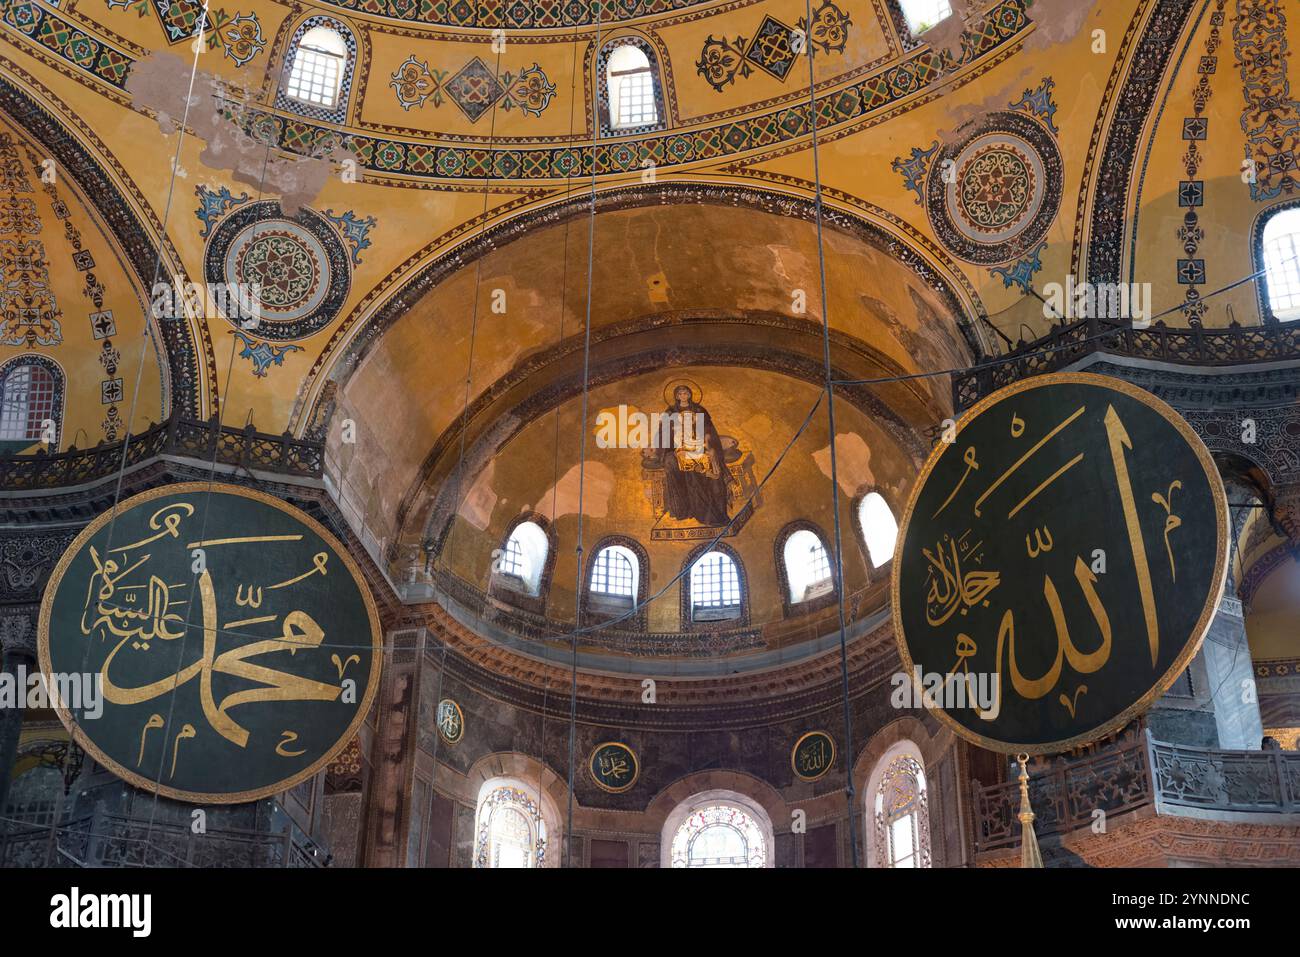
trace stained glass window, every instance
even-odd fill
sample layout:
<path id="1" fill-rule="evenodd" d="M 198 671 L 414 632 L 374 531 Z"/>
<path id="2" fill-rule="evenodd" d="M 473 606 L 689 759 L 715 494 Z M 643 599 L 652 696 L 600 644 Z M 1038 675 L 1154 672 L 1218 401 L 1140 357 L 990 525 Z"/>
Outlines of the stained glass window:
<path id="1" fill-rule="evenodd" d="M 858 513 L 861 532 L 873 567 L 880 567 L 892 559 L 895 548 L 898 531 L 897 523 L 891 510 L 881 495 L 876 492 L 871 492 L 862 499 Z"/>
<path id="2" fill-rule="evenodd" d="M 790 534 L 785 541 L 783 555 L 791 602 L 798 603 L 832 591 L 832 579 L 828 553 L 819 536 L 810 530 L 800 529 Z"/>
<path id="3" fill-rule="evenodd" d="M 874 810 L 877 864 L 882 867 L 905 868 L 927 868 L 931 866 L 927 796 L 924 770 L 918 758 L 912 754 L 902 753 L 891 758 L 874 794 Z"/>
<path id="4" fill-rule="evenodd" d="M 750 814 L 738 806 L 719 803 L 694 809 L 679 826 L 672 840 L 670 865 L 674 868 L 761 868 L 766 866 L 768 850 L 763 830 Z"/>
<path id="5" fill-rule="evenodd" d="M 478 868 L 534 868 L 544 865 L 547 846 L 547 831 L 536 797 L 519 787 L 512 785 L 502 785 L 490 789 L 481 797 L 477 813 L 476 847 L 473 865 Z"/>
<path id="6" fill-rule="evenodd" d="M 1300 318 L 1300 207 L 1282 210 L 1269 219 L 1263 235 L 1263 255 L 1267 293 L 1272 314 L 1281 322 Z"/>
<path id="7" fill-rule="evenodd" d="M 328 108 L 335 106 L 342 79 L 342 73 L 347 55 L 346 45 L 342 37 L 334 30 L 324 26 L 317 26 L 307 31 L 300 40 L 295 52 L 285 92 L 288 96 L 308 104 Z"/>

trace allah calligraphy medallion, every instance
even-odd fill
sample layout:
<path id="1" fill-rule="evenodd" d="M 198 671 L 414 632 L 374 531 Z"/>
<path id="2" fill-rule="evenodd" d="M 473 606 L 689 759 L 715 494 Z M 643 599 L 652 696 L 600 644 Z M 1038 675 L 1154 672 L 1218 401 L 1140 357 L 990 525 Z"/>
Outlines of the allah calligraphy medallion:
<path id="1" fill-rule="evenodd" d="M 1145 711 L 1178 678 L 1198 649 L 1223 592 L 1227 554 L 1227 507 L 1219 475 L 1203 442 L 1177 413 L 1148 393 L 1116 378 L 1070 372 L 1036 377 L 1011 385 L 975 405 L 929 457 L 906 509 L 892 584 L 894 625 L 905 672 L 920 701 L 960 735 L 982 746 L 1003 752 L 1054 753 L 1096 740 Z"/>
<path id="2" fill-rule="evenodd" d="M 286 790 L 316 773 L 354 738 L 378 688 L 382 655 L 381 632 L 375 605 L 358 567 L 335 538 L 317 522 L 276 498 L 236 486 L 200 482 L 164 486 L 133 497 L 95 519 L 71 544 L 51 576 L 40 611 L 38 645 L 41 668 L 48 675 L 86 675 L 102 689 L 100 700 L 61 700 L 57 712 L 82 748 L 129 783 L 168 797 L 203 803 L 248 802 Z"/>
<path id="3" fill-rule="evenodd" d="M 596 784 L 604 790 L 613 793 L 619 793 L 629 790 L 635 783 L 639 775 L 639 767 L 636 755 L 627 745 L 617 742 L 606 742 L 595 746 L 589 760 L 589 771 Z"/>
<path id="4" fill-rule="evenodd" d="M 808 732 L 801 736 L 792 748 L 791 757 L 792 770 L 803 781 L 815 781 L 825 775 L 834 764 L 836 751 L 834 741 L 826 732 L 818 730 Z"/>

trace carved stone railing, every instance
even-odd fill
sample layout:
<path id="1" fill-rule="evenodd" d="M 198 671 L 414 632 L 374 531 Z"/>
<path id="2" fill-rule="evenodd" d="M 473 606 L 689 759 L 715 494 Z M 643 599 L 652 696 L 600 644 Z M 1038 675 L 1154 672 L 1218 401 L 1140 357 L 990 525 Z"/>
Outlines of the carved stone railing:
<path id="1" fill-rule="evenodd" d="M 1134 329 L 1128 320 L 1084 319 L 1058 327 L 1044 336 L 970 371 L 953 374 L 954 407 L 961 411 L 1001 387 L 1027 377 L 1061 369 L 1094 352 L 1179 363 L 1212 366 L 1300 358 L 1300 324 L 1243 327 L 1236 325 L 1218 329 L 1172 328 L 1159 321 L 1144 329 Z"/>
<path id="2" fill-rule="evenodd" d="M 1180 746 L 1150 739 L 1149 732 L 1090 756 L 1030 776 L 1030 794 L 1036 834 L 1040 838 L 1091 826 L 1099 809 L 1109 818 L 1153 804 L 1157 814 L 1265 822 L 1263 815 L 1300 815 L 1300 752 L 1212 750 Z M 974 786 L 977 851 L 990 851 L 1019 845 L 1021 828 L 1017 817 L 1020 801 L 1018 781 L 1013 780 L 987 787 Z"/>
<path id="3" fill-rule="evenodd" d="M 0 868 L 49 867 L 173 867 L 308 868 L 324 866 L 324 859 L 293 839 L 293 833 L 274 834 L 226 828 L 212 828 L 198 835 L 186 824 L 133 819 L 97 810 L 94 814 L 70 822 L 61 827 L 55 844 L 49 826 L 27 828 L 17 823 L 10 825 L 10 832 L 0 839 Z"/>
<path id="4" fill-rule="evenodd" d="M 323 473 L 324 443 L 297 439 L 290 433 L 275 435 L 258 432 L 251 424 L 241 429 L 222 425 L 215 419 L 204 421 L 175 417 L 129 437 L 123 455 L 123 441 L 82 450 L 74 447 L 62 453 L 0 456 L 0 492 L 19 492 L 69 487 L 105 478 L 124 466 L 130 467 L 166 454 L 252 470 L 318 479 Z"/>
<path id="5" fill-rule="evenodd" d="M 1218 751 L 1151 742 L 1150 757 L 1155 781 L 1158 813 L 1189 814 L 1213 818 L 1228 814 L 1300 814 L 1300 752 L 1272 751 Z"/>
<path id="6" fill-rule="evenodd" d="M 1038 836 L 1069 832 L 1093 824 L 1095 809 L 1101 809 L 1108 816 L 1126 812 L 1151 803 L 1151 785 L 1146 745 L 1141 738 L 1134 738 L 1097 754 L 1066 764 L 1058 764 L 1045 773 L 1031 774 L 1029 790 L 1035 817 L 1034 827 Z M 975 786 L 974 793 L 976 816 L 976 849 L 986 851 L 1019 845 L 1021 826 L 1017 816 L 1020 804 L 1019 782 L 1012 780 L 987 787 Z"/>

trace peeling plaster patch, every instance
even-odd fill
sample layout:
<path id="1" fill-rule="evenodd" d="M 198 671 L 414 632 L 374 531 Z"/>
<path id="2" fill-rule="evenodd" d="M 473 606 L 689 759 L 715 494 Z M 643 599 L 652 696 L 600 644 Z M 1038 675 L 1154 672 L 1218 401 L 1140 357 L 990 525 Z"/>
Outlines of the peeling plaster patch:
<path id="1" fill-rule="evenodd" d="M 954 8 L 952 15 L 942 20 L 923 33 L 922 38 L 934 51 L 946 51 L 955 59 L 959 60 L 962 55 L 961 38 L 967 28 L 968 21 L 964 10 Z"/>
<path id="2" fill-rule="evenodd" d="M 585 469 L 585 486 L 582 491 L 583 515 L 593 518 L 607 517 L 615 486 L 614 472 L 605 464 L 588 460 Z M 578 512 L 580 467 L 574 464 L 553 488 L 544 494 L 532 510 L 544 515 L 551 516 L 555 519 Z"/>
<path id="3" fill-rule="evenodd" d="M 854 496 L 858 489 L 864 485 L 872 486 L 876 484 L 870 465 L 871 451 L 864 439 L 856 433 L 838 433 L 836 441 L 837 462 L 836 467 L 841 492 L 848 496 Z M 811 455 L 820 471 L 829 479 L 831 476 L 830 449 L 829 445 Z"/>
<path id="4" fill-rule="evenodd" d="M 1043 50 L 1072 41 L 1082 29 L 1090 11 L 1089 5 L 1080 3 L 1076 0 L 1038 0 L 1031 9 L 1036 27 L 1022 48 L 1027 52 Z"/>
<path id="5" fill-rule="evenodd" d="M 198 70 L 189 99 L 188 124 L 194 135 L 207 142 L 199 160 L 209 169 L 230 172 L 234 181 L 259 188 L 264 193 L 279 195 L 282 213 L 292 217 L 302 205 L 311 205 L 332 175 L 335 163 L 350 159 L 360 165 L 359 157 L 337 144 L 325 155 L 287 158 L 275 155 L 275 151 L 242 131 L 233 121 L 216 112 L 217 101 L 235 103 L 228 86 L 213 74 Z M 185 115 L 192 65 L 172 53 L 157 51 L 136 63 L 126 84 L 135 109 L 155 112 L 160 130 L 167 136 L 177 131 L 178 118 Z"/>
<path id="6" fill-rule="evenodd" d="M 1056 48 L 1071 42 L 1083 29 L 1089 13 L 1089 7 L 1076 0 L 1036 0 L 1031 12 L 1035 27 L 1023 43 L 1021 54 Z M 964 104 L 947 104 L 946 124 L 934 134 L 942 141 L 954 141 L 954 133 L 970 122 L 990 112 L 1007 109 L 1008 102 L 1019 96 L 1027 79 L 1036 71 L 1034 65 L 1024 65 L 1014 77 L 980 102 Z M 965 23 L 960 23 L 960 13 L 951 16 L 926 32 L 923 39 L 933 47 L 946 47 L 956 55 L 960 54 L 959 36 Z M 957 35 L 950 38 L 954 29 Z"/>
<path id="7" fill-rule="evenodd" d="M 478 531 L 485 531 L 489 526 L 492 513 L 498 501 L 498 497 L 492 486 L 496 460 L 494 458 L 478 473 L 473 484 L 466 495 L 459 511 L 460 516 Z"/>

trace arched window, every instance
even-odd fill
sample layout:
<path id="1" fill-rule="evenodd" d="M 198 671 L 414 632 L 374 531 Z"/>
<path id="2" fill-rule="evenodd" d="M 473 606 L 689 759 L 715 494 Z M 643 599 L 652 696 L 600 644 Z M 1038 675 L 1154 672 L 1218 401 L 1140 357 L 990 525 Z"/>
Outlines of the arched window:
<path id="1" fill-rule="evenodd" d="M 636 37 L 622 37 L 613 41 L 602 50 L 598 65 L 601 92 L 602 132 L 612 134 L 643 131 L 660 126 L 663 120 L 663 100 L 652 48 L 648 42 Z"/>
<path id="2" fill-rule="evenodd" d="M 342 36 L 333 28 L 321 25 L 310 28 L 298 41 L 293 51 L 293 57 L 286 88 L 286 95 L 301 102 L 326 109 L 334 108 L 337 102 L 347 58 L 347 46 Z"/>
<path id="3" fill-rule="evenodd" d="M 328 122 L 343 123 L 347 118 L 347 109 L 358 58 L 357 40 L 351 28 L 339 18 L 320 14 L 306 17 L 296 28 L 286 47 L 285 64 L 275 101 L 277 107 Z"/>
<path id="4" fill-rule="evenodd" d="M 753 801 L 728 791 L 712 791 L 696 795 L 679 805 L 665 823 L 663 839 L 667 866 L 674 868 L 760 868 L 772 866 L 772 826 L 767 814 Z"/>
<path id="5" fill-rule="evenodd" d="M 499 556 L 495 571 L 498 578 L 509 587 L 531 596 L 539 595 L 549 552 L 549 540 L 547 534 L 535 521 L 527 520 L 518 523 L 511 532 Z"/>
<path id="6" fill-rule="evenodd" d="M 1281 322 L 1300 318 L 1300 207 L 1290 207 L 1277 212 L 1268 219 L 1263 232 L 1262 253 L 1266 302 L 1273 317 Z"/>
<path id="7" fill-rule="evenodd" d="M 879 493 L 871 492 L 864 496 L 858 507 L 858 518 L 861 535 L 873 568 L 878 568 L 890 561 L 894 553 L 898 531 L 897 523 L 889 506 Z"/>
<path id="8" fill-rule="evenodd" d="M 929 868 L 931 863 L 927 787 L 925 773 L 919 753 L 910 741 L 894 744 L 881 758 L 872 774 L 866 797 L 868 804 L 867 810 L 873 822 L 872 839 L 874 854 L 871 863 L 878 867 L 907 868 Z"/>
<path id="9" fill-rule="evenodd" d="M 626 604 L 630 605 L 635 601 L 639 581 L 638 558 L 627 548 L 620 545 L 610 545 L 600 549 L 595 558 L 591 581 L 591 593 L 607 598 L 626 599 Z"/>
<path id="10" fill-rule="evenodd" d="M 798 529 L 787 536 L 783 550 L 785 574 L 791 603 L 800 603 L 831 593 L 833 589 L 833 582 L 827 549 L 818 535 L 809 529 Z"/>
<path id="11" fill-rule="evenodd" d="M 692 564 L 690 572 L 690 617 L 692 622 L 706 622 L 735 619 L 742 616 L 742 596 L 740 578 L 735 560 L 727 553 L 715 549 L 704 554 Z"/>
<path id="12" fill-rule="evenodd" d="M 913 36 L 918 36 L 951 15 L 952 11 L 949 0 L 899 0 L 901 10 L 908 27 Z"/>
<path id="13" fill-rule="evenodd" d="M 489 781 L 481 788 L 476 815 L 476 842 L 473 866 L 477 868 L 532 868 L 545 866 L 547 862 L 548 830 L 537 795 L 516 782 Z"/>
<path id="14" fill-rule="evenodd" d="M 53 423 L 54 436 L 51 445 L 57 447 L 63 400 L 63 380 L 61 370 L 53 362 L 37 356 L 19 356 L 0 369 L 0 442 L 12 442 L 24 446 L 44 440 L 47 423 Z"/>

